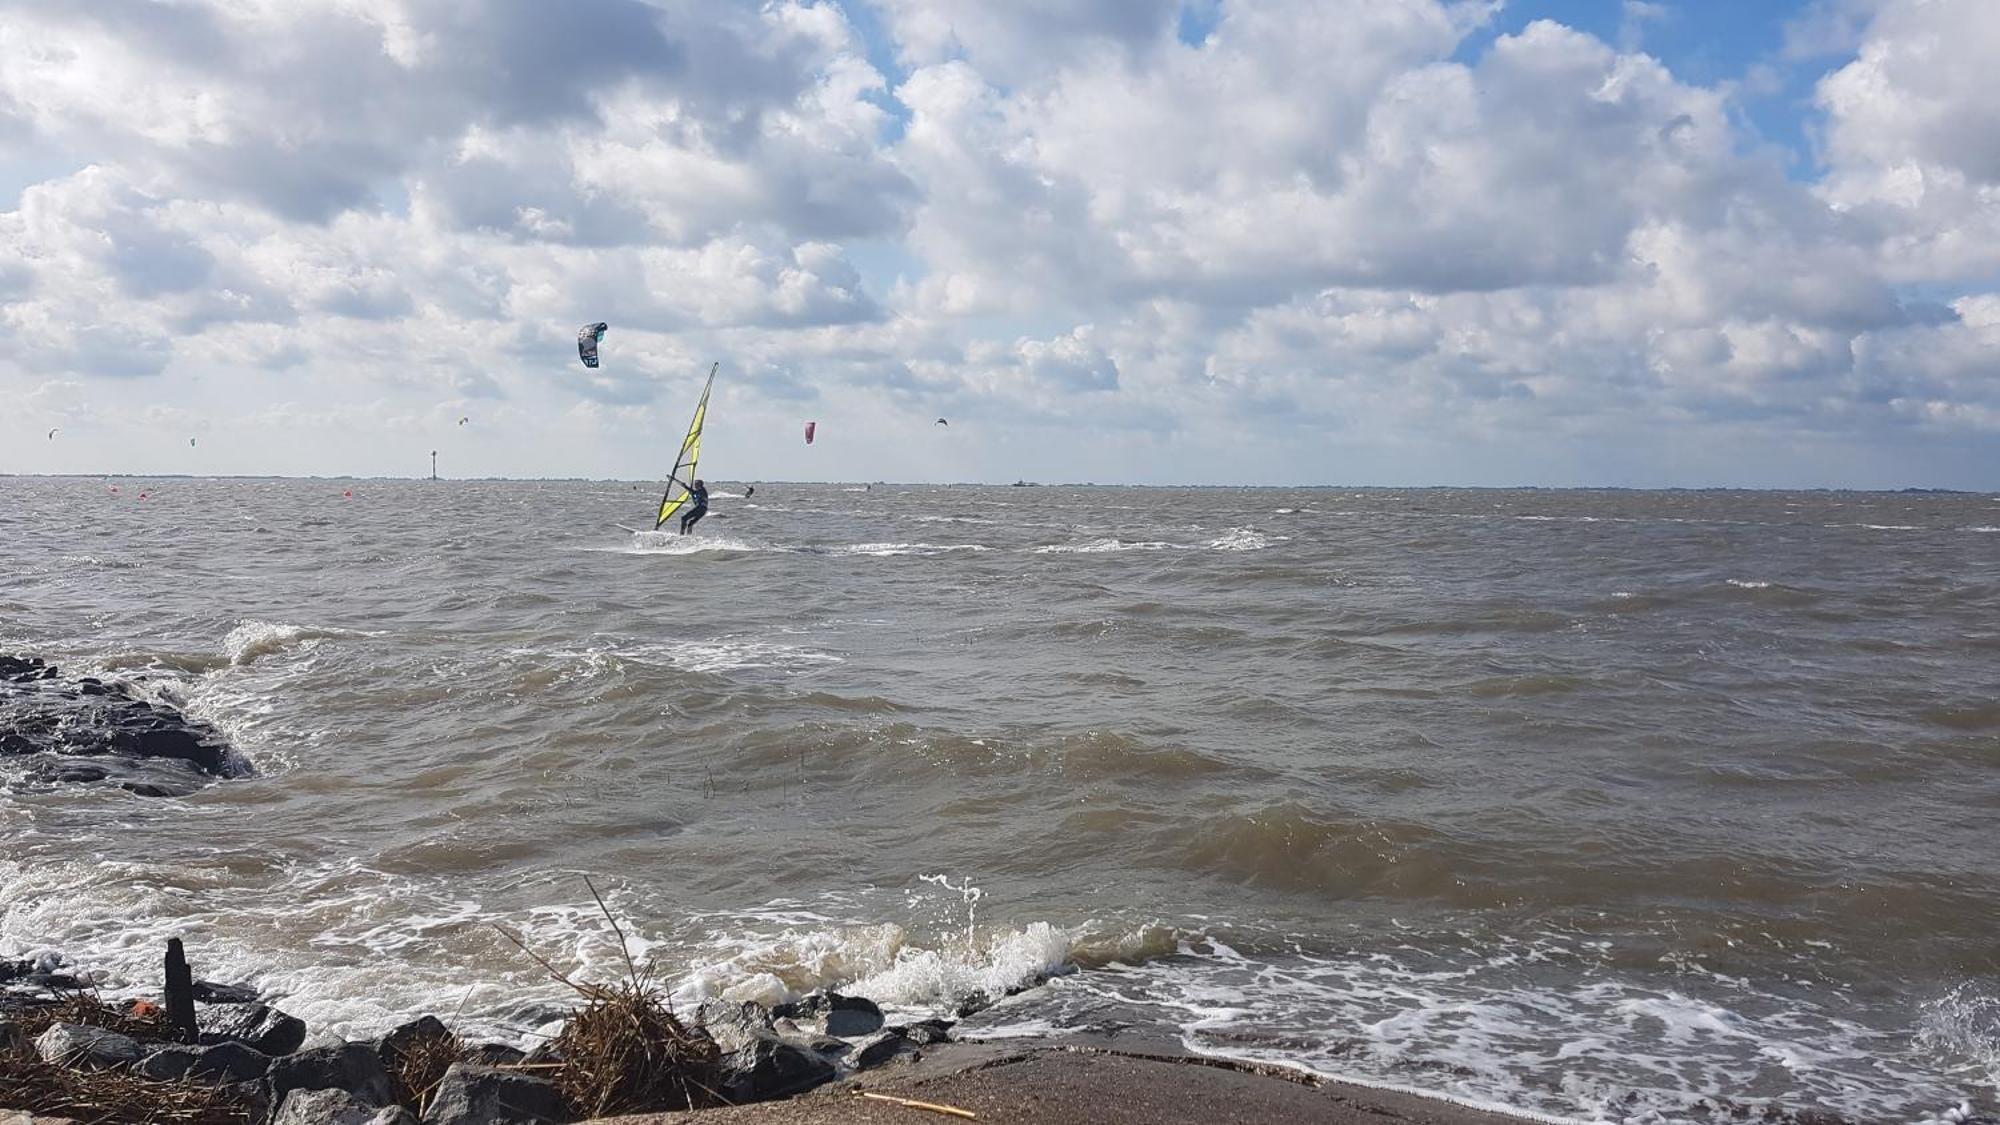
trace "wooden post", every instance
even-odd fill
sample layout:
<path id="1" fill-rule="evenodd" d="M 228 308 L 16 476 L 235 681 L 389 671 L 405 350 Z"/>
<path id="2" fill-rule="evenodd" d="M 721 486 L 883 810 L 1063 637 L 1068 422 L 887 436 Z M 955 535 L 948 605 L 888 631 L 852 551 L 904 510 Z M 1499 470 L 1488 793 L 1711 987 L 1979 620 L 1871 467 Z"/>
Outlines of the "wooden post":
<path id="1" fill-rule="evenodd" d="M 165 978 L 164 997 L 168 1020 L 178 1041 L 185 1043 L 195 1043 L 198 1032 L 195 1014 L 191 971 L 185 957 L 183 945 L 180 939 L 170 937 L 165 962 Z"/>

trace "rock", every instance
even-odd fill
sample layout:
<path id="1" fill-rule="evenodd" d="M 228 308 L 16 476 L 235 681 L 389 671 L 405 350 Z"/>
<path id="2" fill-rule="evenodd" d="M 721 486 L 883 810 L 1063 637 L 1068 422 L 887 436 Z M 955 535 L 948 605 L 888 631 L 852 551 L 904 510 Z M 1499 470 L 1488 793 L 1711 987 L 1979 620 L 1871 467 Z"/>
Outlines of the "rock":
<path id="1" fill-rule="evenodd" d="M 427 1015 L 401 1025 L 382 1037 L 376 1044 L 377 1055 L 385 1071 L 393 1072 L 403 1057 L 419 1049 L 428 1042 L 450 1041 L 453 1035 L 442 1022 L 433 1016 Z"/>
<path id="2" fill-rule="evenodd" d="M 206 1048 L 197 1046 L 172 1044 L 153 1051 L 132 1068 L 137 1075 L 154 1081 L 171 1081 L 181 1079 Z"/>
<path id="3" fill-rule="evenodd" d="M 775 1011 L 776 1015 L 789 1017 L 802 1025 L 809 1024 L 815 1025 L 827 1034 L 851 1038 L 870 1035 L 882 1029 L 885 1021 L 878 1006 L 865 998 L 847 996 L 831 992 L 822 992 L 808 996 L 794 1004 L 782 1006 Z"/>
<path id="4" fill-rule="evenodd" d="M 370 1104 L 383 1107 L 393 1101 L 390 1082 L 371 1043 L 344 1043 L 340 1045 L 308 1049 L 272 1060 L 265 1077 L 272 1100 L 281 1106 L 294 1090 L 343 1090 Z"/>
<path id="5" fill-rule="evenodd" d="M 904 1037 L 900 1029 L 890 1029 L 871 1036 L 856 1046 L 849 1060 L 856 1069 L 867 1069 L 877 1066 L 901 1053 L 915 1049 Z"/>
<path id="6" fill-rule="evenodd" d="M 193 997 L 197 1002 L 221 1005 L 255 1004 L 260 998 L 256 990 L 244 985 L 225 984 L 196 980 L 192 985 Z"/>
<path id="7" fill-rule="evenodd" d="M 754 1002 L 735 1002 L 718 999 L 711 999 L 702 1002 L 697 1009 L 695 1019 L 725 1051 L 729 1050 L 732 1042 L 776 1034 L 771 1011 Z"/>
<path id="8" fill-rule="evenodd" d="M 36 1041 L 37 1052 L 46 1063 L 85 1069 L 108 1069 L 127 1066 L 139 1062 L 144 1052 L 138 1042 L 131 1037 L 101 1029 L 73 1023 L 56 1023 L 49 1027 Z"/>
<path id="9" fill-rule="evenodd" d="M 205 1079 L 221 1084 L 251 1081 L 261 1078 L 267 1073 L 271 1063 L 270 1057 L 242 1043 L 228 1042 L 204 1048 L 186 1069 L 186 1077 Z"/>
<path id="10" fill-rule="evenodd" d="M 171 705 L 141 699 L 126 687 L 89 678 L 62 678 L 57 669 L 35 658 L 0 657 L 0 755 L 37 757 L 21 778 L 29 785 L 86 784 L 116 785 L 143 796 L 170 796 L 187 794 L 219 778 L 242 776 L 252 772 L 215 727 L 187 717 Z"/>
<path id="11" fill-rule="evenodd" d="M 262 1125 L 270 1120 L 274 1101 L 265 1082 L 260 1080 L 224 1084 L 218 1088 L 226 1096 L 249 1109 L 248 1121 Z"/>
<path id="12" fill-rule="evenodd" d="M 848 1051 L 853 1046 L 848 1040 L 822 1034 L 808 1027 L 803 1029 L 790 1018 L 774 1020 L 775 1031 L 781 1038 L 800 1043 L 818 1052 L 837 1056 Z"/>
<path id="13" fill-rule="evenodd" d="M 815 1087 L 834 1078 L 837 1067 L 812 1048 L 784 1040 L 777 1034 L 770 1012 L 753 1002 L 737 1003 L 710 999 L 697 1010 L 697 1020 L 719 1045 L 723 1075 L 721 1094 L 729 1101 L 736 1104 L 786 1097 Z"/>
<path id="14" fill-rule="evenodd" d="M 561 1095 L 551 1083 L 518 1073 L 466 1063 L 454 1063 L 440 1081 L 431 1104 L 422 1119 L 425 1125 L 538 1125 L 567 1121 L 570 1115 Z"/>
<path id="15" fill-rule="evenodd" d="M 416 1118 L 401 1106 L 382 1107 L 367 1105 L 341 1089 L 297 1090 L 287 1095 L 272 1121 L 272 1125 L 414 1125 Z"/>
<path id="16" fill-rule="evenodd" d="M 526 1061 L 527 1053 L 510 1045 L 499 1043 L 484 1043 L 464 1049 L 462 1060 L 480 1065 L 495 1066 L 509 1065 Z"/>
<path id="17" fill-rule="evenodd" d="M 231 1041 L 246 1044 L 268 1057 L 288 1055 L 299 1050 L 307 1037 L 307 1028 L 303 1021 L 263 1004 L 259 1003 L 246 1007 L 232 1020 L 216 1030 L 202 1034 L 200 1041 L 205 1043 Z"/>
<path id="18" fill-rule="evenodd" d="M 930 1019 L 905 1026 L 899 1029 L 907 1040 L 913 1044 L 920 1046 L 949 1042 L 952 1038 L 951 1034 L 952 1022 L 940 1019 Z"/>
<path id="19" fill-rule="evenodd" d="M 884 1027 L 885 1019 L 878 1006 L 871 1001 L 861 998 L 839 997 L 841 1002 L 826 1013 L 824 1020 L 826 1034 L 845 1037 L 868 1036 L 880 1031 Z"/>

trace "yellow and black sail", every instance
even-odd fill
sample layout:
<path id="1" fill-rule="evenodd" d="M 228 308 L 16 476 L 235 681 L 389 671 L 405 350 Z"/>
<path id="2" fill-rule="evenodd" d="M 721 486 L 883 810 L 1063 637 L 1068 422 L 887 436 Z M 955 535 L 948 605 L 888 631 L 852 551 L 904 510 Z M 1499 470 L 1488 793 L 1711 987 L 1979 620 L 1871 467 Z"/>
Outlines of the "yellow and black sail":
<path id="1" fill-rule="evenodd" d="M 712 368 L 697 405 L 689 428 L 683 441 L 656 519 L 655 530 L 663 526 L 689 498 L 689 488 L 695 477 L 706 411 L 716 371 L 720 367 L 718 362 Z"/>

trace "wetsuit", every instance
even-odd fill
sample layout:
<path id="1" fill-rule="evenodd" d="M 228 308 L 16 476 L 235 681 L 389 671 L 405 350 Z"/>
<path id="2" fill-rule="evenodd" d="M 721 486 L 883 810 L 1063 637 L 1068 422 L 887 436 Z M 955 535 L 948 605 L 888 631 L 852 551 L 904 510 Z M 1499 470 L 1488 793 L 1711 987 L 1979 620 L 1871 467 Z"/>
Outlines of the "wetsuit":
<path id="1" fill-rule="evenodd" d="M 696 485 L 690 491 L 690 509 L 681 517 L 680 532 L 683 536 L 689 533 L 692 527 L 708 512 L 708 492 L 704 486 Z"/>

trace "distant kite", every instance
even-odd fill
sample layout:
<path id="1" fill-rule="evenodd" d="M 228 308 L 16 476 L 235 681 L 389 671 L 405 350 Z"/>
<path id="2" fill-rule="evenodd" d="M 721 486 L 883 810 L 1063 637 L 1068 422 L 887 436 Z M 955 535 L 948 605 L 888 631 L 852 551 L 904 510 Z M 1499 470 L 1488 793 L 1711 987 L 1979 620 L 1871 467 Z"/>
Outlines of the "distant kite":
<path id="1" fill-rule="evenodd" d="M 945 418 L 941 417 L 936 420 L 935 425 L 946 426 L 948 427 L 948 422 Z"/>
<path id="2" fill-rule="evenodd" d="M 462 417 L 458 420 L 457 425 L 461 427 L 469 423 L 469 417 Z"/>
<path id="3" fill-rule="evenodd" d="M 190 436 L 189 443 L 190 447 L 194 447 L 196 444 L 196 439 Z"/>
<path id="4" fill-rule="evenodd" d="M 804 435 L 805 444 L 809 445 L 813 444 L 816 430 L 816 422 L 809 421 L 805 423 Z"/>
<path id="5" fill-rule="evenodd" d="M 579 356 L 585 367 L 594 369 L 599 367 L 598 346 L 609 328 L 606 322 L 597 322 L 592 324 L 588 324 L 579 329 L 577 340 Z"/>
<path id="6" fill-rule="evenodd" d="M 55 435 L 59 432 L 59 428 L 53 428 L 48 431 L 47 439 L 52 441 Z"/>

